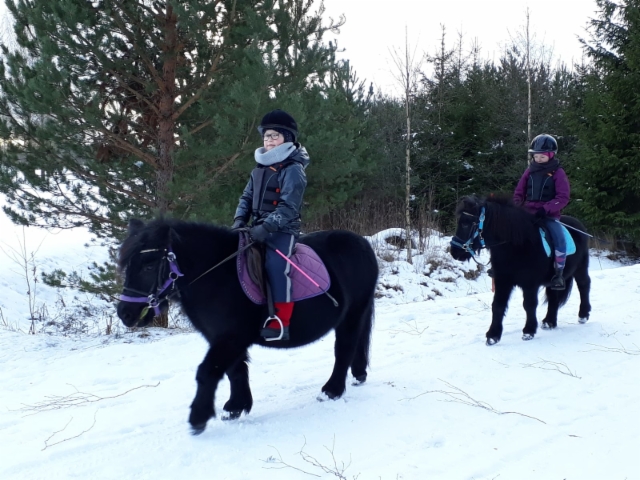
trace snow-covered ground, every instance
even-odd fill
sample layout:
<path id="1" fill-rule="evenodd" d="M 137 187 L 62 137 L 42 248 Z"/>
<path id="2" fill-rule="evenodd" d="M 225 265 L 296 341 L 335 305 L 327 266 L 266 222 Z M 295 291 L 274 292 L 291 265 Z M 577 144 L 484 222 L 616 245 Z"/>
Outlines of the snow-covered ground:
<path id="1" fill-rule="evenodd" d="M 577 289 L 559 315 L 559 327 L 553 331 L 540 330 L 532 342 L 520 340 L 525 315 L 519 290 L 512 296 L 501 343 L 487 348 L 484 336 L 490 322 L 490 279 L 473 264 L 454 263 L 444 251 L 448 240 L 435 235 L 424 241 L 410 266 L 403 252 L 379 240 L 395 233 L 389 230 L 371 238 L 382 261 L 368 382 L 359 387 L 349 386 L 343 399 L 321 402 L 316 399 L 333 366 L 333 335 L 298 350 L 282 351 L 253 347 L 250 372 L 254 403 L 251 414 L 231 423 L 212 419 L 202 436 L 191 437 L 186 419 L 195 390 L 195 371 L 207 348 L 199 334 L 152 329 L 107 336 L 101 333 L 111 311 L 92 321 L 94 328 L 84 336 L 46 328 L 36 321 L 36 335 L 28 335 L 30 310 L 46 307 L 50 317 L 56 303 L 66 306 L 100 302 L 38 284 L 35 296 L 26 295 L 26 276 L 15 257 L 0 251 L 1 285 L 0 372 L 0 479 L 132 478 L 148 479 L 391 479 L 640 479 L 637 454 L 640 443 L 640 265 L 624 265 L 594 251 L 591 264 L 593 313 L 587 325 L 577 323 Z M 26 229 L 27 257 L 42 243 L 35 256 L 36 273 L 62 268 L 86 273 L 89 263 L 106 259 L 105 248 L 90 245 L 90 235 L 79 231 L 51 234 Z M 0 214 L 0 244 L 5 252 L 19 251 L 23 232 Z M 219 389 L 215 405 L 220 412 L 229 392 L 226 379 Z"/>

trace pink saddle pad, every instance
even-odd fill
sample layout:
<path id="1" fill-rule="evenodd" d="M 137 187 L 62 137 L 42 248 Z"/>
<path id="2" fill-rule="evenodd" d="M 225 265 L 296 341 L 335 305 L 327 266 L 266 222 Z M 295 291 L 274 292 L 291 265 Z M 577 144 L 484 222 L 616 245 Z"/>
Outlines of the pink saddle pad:
<path id="1" fill-rule="evenodd" d="M 319 285 L 320 289 L 315 285 L 300 272 L 292 266 L 289 274 L 292 285 L 292 301 L 298 301 L 314 297 L 322 294 L 330 288 L 330 280 L 328 272 L 323 262 L 312 248 L 301 243 L 297 243 L 290 260 Z M 237 256 L 236 264 L 239 281 L 247 297 L 257 304 L 266 304 L 266 297 L 260 286 L 253 281 L 247 269 L 246 253 L 244 252 Z M 244 235 L 240 235 L 239 249 L 243 248 L 247 241 Z"/>

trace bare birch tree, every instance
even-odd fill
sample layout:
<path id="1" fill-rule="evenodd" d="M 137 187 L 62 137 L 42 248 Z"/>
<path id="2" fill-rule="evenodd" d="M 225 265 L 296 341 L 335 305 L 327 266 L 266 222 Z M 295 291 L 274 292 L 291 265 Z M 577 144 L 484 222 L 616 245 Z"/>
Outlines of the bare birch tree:
<path id="1" fill-rule="evenodd" d="M 404 51 L 399 51 L 394 48 L 390 51 L 395 68 L 392 74 L 397 82 L 401 86 L 405 109 L 406 129 L 406 137 L 405 150 L 406 154 L 405 171 L 405 222 L 407 257 L 407 261 L 412 265 L 411 212 L 411 153 L 412 137 L 411 124 L 411 108 L 417 88 L 421 60 L 416 60 L 416 49 L 411 50 L 408 40 L 408 31 L 405 26 L 405 42 Z"/>
<path id="2" fill-rule="evenodd" d="M 553 50 L 544 45 L 544 41 L 538 41 L 535 33 L 531 34 L 531 13 L 528 7 L 525 12 L 525 24 L 521 25 L 515 35 L 510 34 L 511 48 L 524 60 L 525 66 L 527 85 L 527 118 L 526 141 L 527 150 L 533 137 L 533 94 L 534 72 L 539 72 L 542 67 L 550 70 L 551 60 L 553 56 Z M 525 163 L 528 165 L 528 155 Z"/>

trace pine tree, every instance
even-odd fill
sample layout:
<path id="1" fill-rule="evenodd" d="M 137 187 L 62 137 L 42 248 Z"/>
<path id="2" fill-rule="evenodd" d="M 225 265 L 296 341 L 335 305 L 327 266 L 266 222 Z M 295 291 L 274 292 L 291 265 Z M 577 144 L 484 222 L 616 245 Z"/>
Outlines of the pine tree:
<path id="1" fill-rule="evenodd" d="M 289 109 L 302 125 L 320 108 L 337 123 L 349 99 L 332 91 L 329 79 L 336 68 L 335 47 L 322 42 L 323 35 L 341 23 L 324 25 L 322 3 L 312 12 L 313 0 L 280 1 L 234 0 L 100 0 L 94 3 L 83 0 L 8 0 L 8 7 L 15 19 L 15 30 L 20 50 L 11 51 L 3 45 L 3 61 L 0 65 L 0 138 L 2 142 L 0 176 L 0 189 L 13 205 L 5 210 L 16 223 L 67 228 L 84 225 L 100 236 L 117 238 L 129 217 L 168 213 L 178 217 L 228 221 L 252 164 L 251 156 L 259 139 L 255 129 L 262 115 L 273 108 Z M 342 136 L 352 139 L 361 129 L 353 119 Z M 343 138 L 339 139 L 346 155 L 354 154 L 354 148 L 345 147 Z M 321 102 L 319 98 L 333 99 L 336 108 Z"/>
<path id="2" fill-rule="evenodd" d="M 624 0 L 617 2 L 606 0 L 597 0 L 598 16 L 590 21 L 590 38 L 582 41 L 585 51 L 593 63 L 581 69 L 581 76 L 576 86 L 574 123 L 579 135 L 571 173 L 574 186 L 572 197 L 577 200 L 571 209 L 588 223 L 590 227 L 628 239 L 640 240 L 640 98 L 637 93 L 640 82 L 640 0 Z"/>

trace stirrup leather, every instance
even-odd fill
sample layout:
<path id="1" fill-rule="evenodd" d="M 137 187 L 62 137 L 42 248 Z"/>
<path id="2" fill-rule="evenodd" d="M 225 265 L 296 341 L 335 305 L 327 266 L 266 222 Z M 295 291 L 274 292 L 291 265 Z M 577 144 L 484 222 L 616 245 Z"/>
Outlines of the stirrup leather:
<path id="1" fill-rule="evenodd" d="M 282 340 L 284 332 L 284 326 L 281 319 L 278 316 L 274 314 L 274 315 L 268 317 L 264 323 L 262 329 L 266 329 L 269 322 L 275 320 L 279 325 L 280 329 L 280 333 L 278 337 L 269 338 L 265 338 L 263 337 L 265 341 L 273 341 Z"/>

